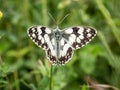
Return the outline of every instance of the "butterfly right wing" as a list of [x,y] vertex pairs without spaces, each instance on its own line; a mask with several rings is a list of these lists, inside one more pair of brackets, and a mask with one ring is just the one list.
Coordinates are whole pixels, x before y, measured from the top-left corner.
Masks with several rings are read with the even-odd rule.
[[75,26],[76,27],[71,27],[63,30],[62,32],[61,30],[62,38],[60,41],[60,50],[59,59],[58,57],[59,61],[58,63],[62,65],[68,62],[71,58],[74,52],[74,50],[80,48],[84,46],[88,43],[95,37],[96,33],[95,29],[89,27],[85,27]]
[[68,28],[64,30],[63,31],[63,38],[64,38],[68,41],[69,45],[70,43],[73,48],[74,49],[78,49],[84,46],[92,40],[96,35],[97,31],[93,28],[89,27],[75,26],[73,27]]
[[28,30],[28,34],[29,36],[35,44],[44,50],[45,50],[48,57],[48,58],[52,64],[55,64],[56,62],[56,55],[55,44],[55,40],[53,36],[53,31],[50,29],[44,26],[32,26],[34,27],[30,27]]

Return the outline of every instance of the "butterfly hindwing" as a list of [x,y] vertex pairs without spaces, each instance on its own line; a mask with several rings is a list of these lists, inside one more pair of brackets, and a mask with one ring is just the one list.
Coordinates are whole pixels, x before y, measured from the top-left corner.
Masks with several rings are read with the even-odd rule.
[[49,48],[46,50],[46,54],[49,60],[52,64],[56,64],[56,51],[55,46],[56,48],[55,43],[55,38],[52,38],[50,42],[51,43],[48,43]]
[[58,60],[60,61],[57,63],[62,64],[64,64],[68,62],[72,56],[73,54],[73,50],[70,44],[63,38],[60,40],[60,54]]

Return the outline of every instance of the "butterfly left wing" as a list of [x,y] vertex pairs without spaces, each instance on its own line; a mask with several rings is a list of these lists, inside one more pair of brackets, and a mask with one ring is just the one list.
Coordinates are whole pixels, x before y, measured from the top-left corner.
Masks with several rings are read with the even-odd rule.
[[88,43],[95,37],[97,32],[96,31],[96,30],[90,27],[86,27],[74,26],[76,27],[72,27],[70,28],[64,29],[62,34],[63,38],[65,38],[68,42],[73,48],[73,49],[77,49],[82,47],[86,45]]
[[56,55],[55,44],[55,40],[53,36],[54,33],[53,32],[51,29],[44,26],[33,26],[29,28],[28,31],[27,30],[29,36],[35,44],[44,50],[45,50],[48,58],[51,63],[54,64],[56,63]]

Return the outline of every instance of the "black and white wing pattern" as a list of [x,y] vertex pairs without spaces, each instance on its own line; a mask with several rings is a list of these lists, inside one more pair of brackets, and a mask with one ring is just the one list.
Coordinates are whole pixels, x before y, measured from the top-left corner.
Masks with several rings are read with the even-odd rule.
[[74,49],[78,49],[84,46],[88,43],[95,37],[97,32],[96,31],[94,28],[88,27],[84,27],[77,26],[69,28],[63,30],[63,39],[64,37],[73,48]]
[[54,64],[56,63],[56,56],[55,43],[55,39],[53,37],[53,31],[51,29],[44,26],[32,26],[34,27],[30,27],[27,32],[29,36],[35,44],[44,50],[45,50],[48,57],[51,63]]
[[52,43],[49,41],[48,42],[49,36],[50,36],[52,32],[51,29],[47,28],[43,26],[32,26],[34,27],[30,27],[28,30],[28,34],[29,36],[33,41],[33,42],[41,48],[45,50],[46,50],[50,47],[48,47],[48,43]]
[[58,64],[62,65],[66,63],[72,58],[73,52],[74,52],[72,47],[68,40],[66,40],[63,36],[62,39],[60,41],[60,51],[58,59]]
[[71,27],[63,30],[61,31],[62,35],[62,39],[60,40],[60,44],[61,48],[60,49],[59,64],[64,64],[68,62],[71,58],[73,54],[73,51],[76,49],[78,49],[84,46],[88,43],[95,37],[97,32],[96,31],[96,30],[90,27],[86,27],[74,26],[76,27]]
[[56,29],[52,30],[51,29],[44,26],[34,26],[28,29],[28,33],[29,37],[33,40],[33,42],[39,46],[41,49],[42,47],[44,51],[45,49],[48,58],[52,64],[58,64],[62,65],[68,62],[71,58],[75,49],[78,49],[84,46],[88,43],[95,37],[97,32],[96,31],[96,30],[90,27],[82,27],[78,26],[67,28],[63,30],[61,30],[57,27]]

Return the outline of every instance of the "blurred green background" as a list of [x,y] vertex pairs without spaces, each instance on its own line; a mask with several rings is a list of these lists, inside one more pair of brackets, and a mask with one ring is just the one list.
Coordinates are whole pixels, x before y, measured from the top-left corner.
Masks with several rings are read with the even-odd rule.
[[[78,25],[81,26],[90,26],[96,28],[97,32],[97,35],[89,44],[82,48],[75,51],[72,60],[63,66],[53,66],[53,72],[52,79],[53,77],[52,86],[52,90],[100,90],[112,89],[110,90],[120,89],[120,0],[0,0],[0,90],[49,90],[49,84],[50,70],[51,66],[49,62],[46,57],[45,52],[41,48],[37,47],[27,35],[27,30],[30,26],[37,25],[44,25],[53,28],[57,27],[55,23],[49,15],[51,13],[58,23],[66,14],[70,14],[59,26],[60,29]],[[107,87],[104,87],[101,85],[105,85]],[[101,86],[96,86],[100,84]]]

